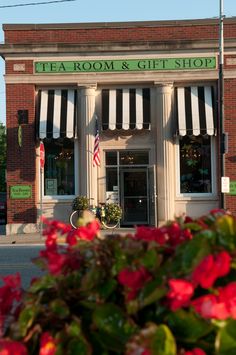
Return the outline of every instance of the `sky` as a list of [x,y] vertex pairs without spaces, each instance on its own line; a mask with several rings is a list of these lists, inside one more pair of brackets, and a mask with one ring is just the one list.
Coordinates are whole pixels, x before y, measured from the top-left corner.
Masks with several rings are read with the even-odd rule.
[[[150,21],[191,19],[214,18],[219,17],[220,0],[148,0],[144,1],[138,0],[121,0],[117,1],[107,0],[79,0],[57,3],[48,3],[52,0],[0,0],[0,42],[4,42],[4,34],[2,28],[2,24],[32,23],[36,24],[43,23],[74,23],[97,22]],[[5,97],[4,68],[4,61],[0,57],[0,122],[5,123]],[[223,5],[223,12],[226,17],[236,16],[236,0],[221,0]],[[5,6],[36,3],[47,2],[48,4],[2,8]]]

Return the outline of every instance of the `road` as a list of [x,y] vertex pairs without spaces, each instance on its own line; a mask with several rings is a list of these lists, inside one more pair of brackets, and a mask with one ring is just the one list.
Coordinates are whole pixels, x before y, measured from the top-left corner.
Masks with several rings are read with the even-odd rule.
[[18,272],[21,274],[22,282],[22,286],[25,290],[30,284],[30,282],[33,277],[37,277],[43,274],[40,269],[39,269],[31,262],[32,258],[37,257],[41,249],[44,249],[44,245],[0,245],[0,275],[4,276]]

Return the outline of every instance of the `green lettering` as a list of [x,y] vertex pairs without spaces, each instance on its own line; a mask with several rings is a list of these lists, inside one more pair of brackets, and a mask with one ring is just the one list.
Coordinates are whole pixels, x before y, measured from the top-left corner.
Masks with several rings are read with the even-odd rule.
[[59,66],[58,71],[66,71],[66,69],[62,61]]
[[50,63],[50,71],[55,72],[57,71],[56,63],[55,62],[51,62],[53,63]]
[[75,62],[73,63],[74,65],[74,71],[81,71],[80,64],[79,62]]
[[183,59],[182,64],[183,62],[183,68],[187,68],[185,67],[190,68],[191,68],[191,59]]
[[196,58],[193,62],[194,67],[199,68],[203,66],[203,62],[199,57],[197,60]]
[[181,66],[180,60],[178,59],[176,59],[175,62],[175,68],[180,68]]
[[91,62],[83,62],[82,65],[83,70],[86,71],[86,70],[90,71],[92,67]]
[[41,67],[42,65],[42,71],[45,72],[46,70],[47,65],[48,67],[48,63],[40,63],[39,63]]
[[100,71],[102,68],[102,63],[100,62],[94,62],[93,65],[93,69],[96,70]]
[[145,69],[146,68],[145,61],[146,60],[141,60],[143,61],[138,61],[137,65],[139,69]]
[[206,68],[207,67],[209,66],[210,68],[212,63],[212,58],[206,58],[205,61]]
[[113,61],[109,62],[106,62],[105,60],[104,65],[104,70],[114,70],[114,65]]

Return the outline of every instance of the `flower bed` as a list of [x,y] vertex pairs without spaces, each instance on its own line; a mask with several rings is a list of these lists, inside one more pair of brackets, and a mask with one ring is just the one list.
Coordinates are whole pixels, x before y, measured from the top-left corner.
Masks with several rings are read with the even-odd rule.
[[[70,226],[56,221],[51,222],[45,221],[45,248],[34,262],[46,272],[44,276],[34,280],[27,291],[21,291],[19,274],[3,277],[4,284],[0,289],[0,324],[2,335],[0,342],[0,354],[64,354],[76,354],[176,355],[201,355],[208,354],[231,355],[236,354],[236,224],[234,217],[224,211],[216,210],[197,220],[179,218],[159,228],[137,227],[135,235],[119,236],[108,236],[104,239],[99,238],[99,222],[94,220],[76,230],[71,230]],[[60,233],[66,236],[66,245],[58,245],[57,238]]]

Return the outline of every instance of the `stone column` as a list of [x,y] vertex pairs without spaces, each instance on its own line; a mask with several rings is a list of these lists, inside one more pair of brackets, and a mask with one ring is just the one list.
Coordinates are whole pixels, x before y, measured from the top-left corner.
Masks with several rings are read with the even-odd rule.
[[173,137],[173,117],[172,101],[173,85],[168,83],[169,84],[156,85],[156,117],[157,121],[156,130],[156,155],[157,159],[156,163],[157,169],[157,200],[158,198],[157,207],[158,219],[159,223],[174,218],[175,196],[175,186],[176,182],[175,173],[175,161]]
[[95,126],[95,103],[96,85],[78,86],[78,129],[79,151],[79,194],[82,195],[87,196],[92,204],[97,204],[97,167],[93,167],[93,150],[94,146]]

